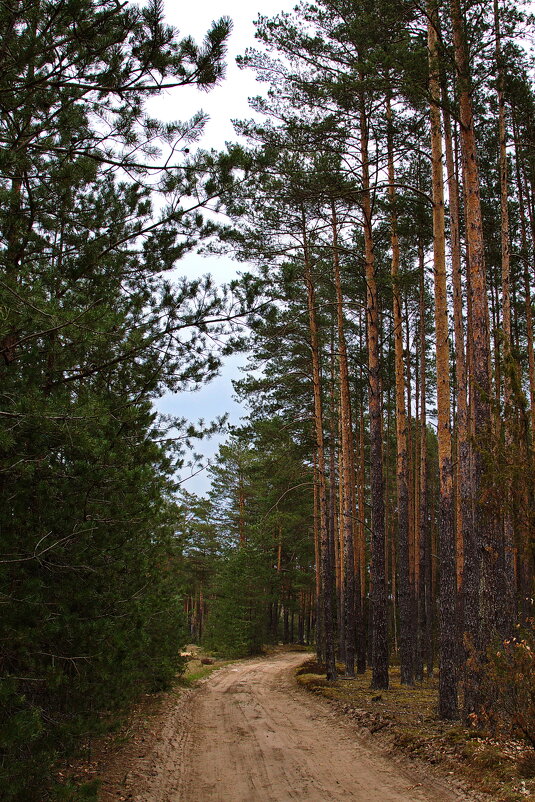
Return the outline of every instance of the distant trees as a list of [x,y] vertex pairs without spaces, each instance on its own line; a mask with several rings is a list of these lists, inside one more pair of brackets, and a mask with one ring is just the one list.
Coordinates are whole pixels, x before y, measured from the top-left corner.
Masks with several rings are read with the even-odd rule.
[[177,532],[179,547],[177,560],[184,580],[187,613],[192,637],[229,656],[240,656],[258,653],[266,643],[284,641],[312,642],[315,612],[313,569],[314,562],[313,523],[310,494],[312,479],[310,468],[303,459],[302,446],[280,417],[276,416],[234,431],[226,444],[221,446],[217,460],[211,468],[212,486],[208,499],[197,500],[187,493],[184,497]]

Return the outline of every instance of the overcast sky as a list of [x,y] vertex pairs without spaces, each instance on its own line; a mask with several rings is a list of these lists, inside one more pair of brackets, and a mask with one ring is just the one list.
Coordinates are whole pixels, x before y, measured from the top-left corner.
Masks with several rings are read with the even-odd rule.
[[[295,0],[263,0],[261,6],[239,0],[199,0],[188,3],[166,0],[166,21],[180,30],[181,36],[191,35],[199,44],[214,20],[226,15],[234,21],[228,49],[226,79],[211,92],[200,92],[192,86],[170,91],[151,103],[150,112],[161,119],[187,119],[202,108],[210,117],[200,146],[222,148],[225,142],[236,139],[231,120],[250,117],[252,113],[248,104],[248,98],[262,93],[264,85],[258,83],[252,71],[239,69],[235,62],[236,56],[244,53],[246,47],[255,46],[253,21],[259,14],[272,16],[283,10],[290,11],[295,4]],[[229,413],[231,423],[238,423],[243,409],[233,400],[232,379],[241,375],[239,367],[246,360],[242,354],[227,360],[218,378],[197,392],[166,396],[156,404],[161,411],[196,421],[200,418],[210,420],[224,413]],[[177,273],[193,278],[209,271],[219,283],[230,281],[243,267],[224,257],[205,258],[192,254],[186,256],[178,265]],[[182,484],[190,492],[202,494],[208,490],[209,482],[205,470]],[[213,456],[224,437],[199,442],[196,452],[205,454],[207,460]]]

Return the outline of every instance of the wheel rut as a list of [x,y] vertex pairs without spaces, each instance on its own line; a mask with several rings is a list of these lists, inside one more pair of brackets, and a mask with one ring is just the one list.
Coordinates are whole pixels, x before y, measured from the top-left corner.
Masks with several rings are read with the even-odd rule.
[[160,749],[160,760],[154,761],[152,774],[146,787],[133,797],[138,802],[288,802],[295,800],[307,802],[459,802],[466,799],[440,782],[413,776],[410,771],[386,756],[359,735],[325,703],[295,686],[293,671],[307,656],[300,653],[282,653],[272,657],[246,661],[215,672],[191,695],[181,720],[173,722],[180,731],[172,734],[175,748]]

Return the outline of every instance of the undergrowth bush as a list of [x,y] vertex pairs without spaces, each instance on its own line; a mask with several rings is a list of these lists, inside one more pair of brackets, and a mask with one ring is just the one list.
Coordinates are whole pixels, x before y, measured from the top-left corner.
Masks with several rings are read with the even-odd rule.
[[527,626],[523,628],[518,627],[515,636],[501,641],[489,650],[486,678],[493,686],[495,702],[492,712],[492,722],[496,728],[507,730],[513,735],[521,737],[535,749],[535,636],[533,627],[534,621],[527,621]]

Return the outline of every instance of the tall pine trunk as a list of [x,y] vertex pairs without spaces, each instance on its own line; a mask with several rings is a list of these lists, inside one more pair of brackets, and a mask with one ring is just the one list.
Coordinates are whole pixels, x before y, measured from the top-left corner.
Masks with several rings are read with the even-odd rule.
[[[517,372],[512,353],[511,332],[511,280],[510,257],[510,231],[508,201],[508,181],[507,140],[504,89],[505,80],[501,47],[500,18],[498,0],[494,1],[495,48],[496,52],[499,138],[499,159],[501,214],[502,301],[502,317],[504,360],[504,421],[505,459],[509,461],[514,453],[514,439],[513,422],[514,418],[513,399],[513,388],[514,376]],[[513,501],[512,478],[510,469],[506,468],[507,472],[505,488],[505,507],[503,513],[503,585],[500,590],[503,595],[502,616],[501,626],[503,637],[512,631],[515,614],[515,553],[513,519]]]
[[[367,602],[366,589],[366,535],[365,512],[365,441],[363,368],[361,363],[360,370],[360,392],[358,446],[358,544],[359,566],[359,582],[360,600],[357,623],[358,628],[357,651],[357,672],[363,674],[366,669]],[[362,351],[362,315],[359,311],[360,350]]]
[[322,612],[324,648],[327,676],[328,680],[336,680],[336,668],[334,642],[332,560],[332,553],[327,516],[327,502],[324,435],[323,428],[323,412],[321,386],[321,373],[319,343],[316,313],[315,289],[313,280],[304,210],[302,210],[302,234],[304,265],[304,277],[306,286],[312,368],[314,407],[314,423],[315,427],[319,500],[321,579]]
[[321,581],[321,569],[322,565],[321,556],[321,525],[320,502],[320,481],[318,468],[317,451],[314,452],[313,473],[313,511],[315,574],[315,605],[316,627],[316,636],[315,641],[317,658],[321,661],[324,651],[323,615],[322,610]]
[[[491,414],[490,347],[483,226],[471,88],[471,76],[460,0],[450,0],[451,17],[453,29],[454,53],[458,82],[461,147],[463,171],[471,304],[471,399],[473,411],[474,440],[473,447],[473,478],[474,520],[473,543],[470,549],[465,551],[465,597],[464,614],[466,639],[473,649],[465,675],[465,717],[479,709],[483,703],[477,667],[485,660],[486,651],[495,630],[498,600],[499,545],[496,541],[497,528],[489,509],[485,491],[485,450],[492,441]],[[473,566],[468,566],[468,560],[475,561]]]
[[399,635],[401,679],[402,684],[412,685],[414,681],[414,645],[412,636],[414,627],[414,616],[411,587],[409,544],[409,499],[407,421],[405,401],[405,378],[403,348],[403,324],[399,278],[400,254],[396,200],[392,122],[392,112],[389,98],[387,98],[387,122],[388,168],[392,259],[391,266],[393,306],[393,325],[395,360],[396,440],[397,532],[397,563],[398,579],[397,583],[400,629]]
[[353,678],[355,674],[355,593],[354,524],[353,503],[355,479],[354,475],[352,418],[346,341],[344,327],[344,313],[339,260],[338,225],[335,202],[332,202],[332,234],[333,270],[336,295],[337,326],[339,357],[339,376],[341,423],[341,464],[342,470],[340,481],[343,503],[342,509],[343,515],[343,618],[341,625],[344,631],[345,659],[345,675]]
[[371,566],[372,650],[372,688],[387,689],[389,684],[388,663],[388,615],[385,564],[385,521],[381,405],[381,389],[379,336],[380,332],[378,299],[375,266],[369,169],[369,138],[365,96],[362,90],[359,97],[362,186],[361,203],[364,221],[368,364],[369,373],[370,465],[371,505],[372,511]]
[[445,153],[446,157],[450,227],[450,240],[452,271],[456,391],[455,395],[456,405],[455,434],[456,438],[456,551],[458,607],[457,615],[460,644],[462,643],[464,586],[464,555],[465,541],[470,538],[473,526],[472,505],[470,490],[470,454],[467,379],[463,316],[462,265],[460,223],[460,209],[459,188],[454,153],[451,120],[446,103],[443,110]]
[[457,717],[457,666],[456,643],[456,576],[452,455],[451,442],[449,336],[447,298],[445,245],[445,225],[442,156],[442,142],[438,58],[437,13],[435,5],[432,1],[429,6],[428,40],[430,69],[432,177],[434,278],[438,423],[437,429],[438,443],[440,496],[439,507],[440,589],[440,603],[439,607],[440,627],[439,713],[442,718],[453,719]]
[[420,282],[420,298],[419,302],[420,322],[420,436],[419,493],[419,525],[418,540],[419,546],[417,558],[419,562],[418,583],[416,588],[417,608],[417,641],[416,678],[422,681],[425,658],[425,640],[428,636],[427,627],[428,616],[432,613],[427,609],[426,598],[427,573],[426,568],[426,553],[429,546],[427,470],[427,428],[426,405],[426,344],[424,253],[423,241],[419,235],[418,249]]

